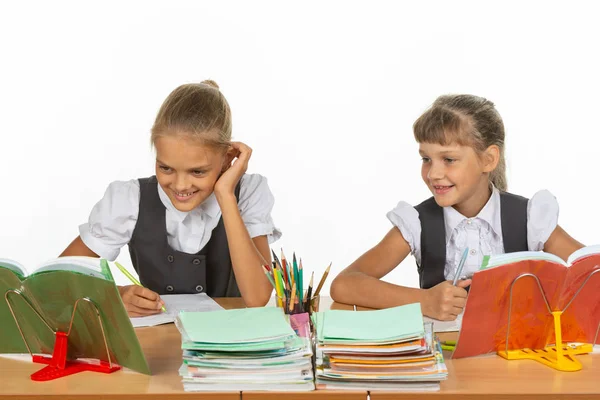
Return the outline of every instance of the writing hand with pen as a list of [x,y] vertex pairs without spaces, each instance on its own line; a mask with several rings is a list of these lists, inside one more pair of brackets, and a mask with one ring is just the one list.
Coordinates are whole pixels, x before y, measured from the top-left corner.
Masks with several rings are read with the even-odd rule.
[[423,311],[423,315],[443,321],[450,321],[455,320],[458,315],[462,312],[465,306],[467,297],[467,292],[465,288],[471,285],[471,279],[459,280],[470,248],[466,247],[464,251],[456,272],[453,282],[447,281],[442,282],[427,290],[425,298],[422,303]]
[[117,262],[114,263],[118,268],[134,285],[119,286],[118,289],[124,305],[129,317],[138,317],[151,315],[166,311],[165,304],[158,294],[142,286],[140,282],[127,271],[128,270]]

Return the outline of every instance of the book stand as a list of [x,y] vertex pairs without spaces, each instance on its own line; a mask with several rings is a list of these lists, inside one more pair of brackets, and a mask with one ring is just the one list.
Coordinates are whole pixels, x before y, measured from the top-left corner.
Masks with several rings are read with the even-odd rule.
[[[66,333],[58,330],[54,330],[33,306],[20,290],[12,289],[5,292],[5,299],[15,322],[27,349],[34,362],[48,365],[30,376],[33,381],[46,381],[50,380],[84,371],[90,371],[106,373],[111,373],[120,369],[120,366],[112,363],[104,328],[100,312],[96,304],[90,299],[86,297],[80,298],[76,301],[73,310],[68,331]],[[81,300],[85,301],[94,308],[102,334],[108,362],[101,360],[98,362],[78,360],[67,360],[68,339],[72,328],[75,315],[78,305]],[[10,294],[19,295],[45,325],[55,336],[55,342],[52,357],[48,357],[43,355],[34,355],[26,340],[16,315],[9,299]]]
[[[591,272],[571,299],[563,310],[552,311],[546,297],[539,280],[536,275],[529,273],[522,274],[515,278],[511,285],[510,290],[507,331],[506,338],[505,349],[497,351],[498,355],[508,360],[517,360],[528,359],[537,361],[545,365],[560,371],[578,371],[582,369],[582,366],[575,356],[592,352],[600,329],[600,321],[594,338],[591,344],[569,345],[563,344],[562,339],[561,316],[567,309],[586,284],[594,274],[600,273],[600,269]],[[543,299],[545,303],[549,314],[553,315],[555,334],[555,345],[549,345],[541,349],[527,349],[529,348],[509,350],[508,346],[510,331],[513,289],[516,282],[522,278],[533,278],[536,282]]]

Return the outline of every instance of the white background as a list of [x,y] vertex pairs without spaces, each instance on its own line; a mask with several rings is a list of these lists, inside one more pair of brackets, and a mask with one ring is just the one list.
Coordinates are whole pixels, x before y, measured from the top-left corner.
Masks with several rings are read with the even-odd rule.
[[[254,147],[250,170],[267,176],[276,201],[273,217],[285,236],[272,247],[301,255],[307,272],[314,270],[319,278],[329,261],[334,262],[324,294],[333,276],[382,238],[391,226],[384,215],[401,199],[416,204],[430,195],[420,177],[420,160],[411,130],[415,118],[442,93],[472,93],[494,100],[506,124],[509,191],[529,197],[543,187],[555,194],[561,207],[559,222],[574,237],[586,244],[599,243],[598,182],[600,60],[598,12],[594,2],[506,1],[337,2],[227,1],[199,2],[39,2],[22,1],[0,5],[0,257],[14,258],[31,267],[59,254],[75,236],[109,182],[153,175],[153,153],[149,145],[149,131],[161,102],[176,85],[210,78],[216,80],[232,106],[235,138]],[[417,286],[416,268],[411,256],[386,278],[400,284]],[[118,259],[130,267],[126,248]],[[128,283],[117,271],[117,283]]]

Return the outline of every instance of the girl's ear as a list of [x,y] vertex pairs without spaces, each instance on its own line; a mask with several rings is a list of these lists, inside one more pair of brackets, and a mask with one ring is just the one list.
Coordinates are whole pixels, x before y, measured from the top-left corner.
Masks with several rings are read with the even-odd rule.
[[236,151],[233,147],[229,147],[225,154],[225,156],[223,161],[221,173],[223,173],[229,169],[230,168],[234,158],[235,158],[236,152]]
[[482,158],[484,165],[484,172],[491,172],[496,169],[497,166],[500,159],[500,148],[496,145],[491,145],[485,150]]

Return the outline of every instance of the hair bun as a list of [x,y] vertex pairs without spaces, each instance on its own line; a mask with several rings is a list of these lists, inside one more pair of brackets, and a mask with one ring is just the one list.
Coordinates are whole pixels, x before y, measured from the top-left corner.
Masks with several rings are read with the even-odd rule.
[[219,88],[218,84],[214,81],[209,79],[210,80],[205,80],[200,83],[205,84],[209,86],[213,87],[217,89],[219,89]]

